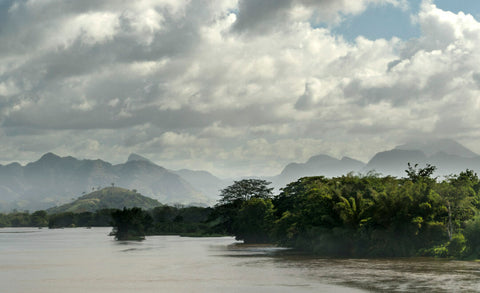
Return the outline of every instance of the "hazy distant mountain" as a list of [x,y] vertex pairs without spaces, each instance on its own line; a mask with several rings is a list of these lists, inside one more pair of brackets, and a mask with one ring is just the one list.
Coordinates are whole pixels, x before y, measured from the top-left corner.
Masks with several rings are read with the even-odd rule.
[[340,176],[352,172],[360,172],[365,165],[363,162],[350,158],[344,157],[340,160],[327,155],[318,155],[311,157],[306,163],[291,163],[286,166],[280,174],[270,179],[275,187],[279,188],[283,187],[287,184],[305,176],[320,176],[320,175],[328,177]]
[[220,190],[226,187],[232,183],[228,180],[223,180],[217,177],[206,171],[195,171],[186,169],[182,169],[175,172],[193,186],[199,190],[208,197],[215,200],[219,198]]
[[377,153],[368,163],[364,169],[365,173],[366,172],[373,170],[384,175],[390,175],[399,177],[403,177],[406,175],[405,171],[409,162],[413,164],[418,164],[423,167],[427,161],[427,157],[422,151],[418,150],[409,150],[393,149],[393,150],[381,152]]
[[[20,210],[27,209],[31,210],[44,209],[69,202],[80,195],[112,184],[130,189],[136,189],[140,193],[164,203],[202,204],[211,205],[218,199],[219,191],[232,183],[230,180],[222,180],[205,171],[195,171],[183,169],[178,171],[168,170],[137,154],[131,154],[126,163],[114,165],[101,160],[81,160],[71,157],[60,157],[52,153],[47,153],[38,160],[24,166],[14,163],[0,167],[0,211],[7,211],[15,208]],[[408,162],[424,167],[427,163],[438,167],[435,176],[456,174],[467,169],[480,173],[480,156],[455,141],[445,139],[441,140],[428,140],[407,143],[390,150],[377,153],[367,164],[357,160],[346,157],[338,159],[325,155],[312,156],[306,163],[292,163],[287,165],[279,175],[266,178],[278,189],[302,177],[321,175],[328,177],[340,176],[352,172],[364,174],[372,170],[381,174],[405,177]]]
[[419,164],[419,168],[425,167],[427,163],[437,167],[435,175],[441,177],[452,174],[457,174],[468,169],[474,170],[475,172],[480,173],[480,156],[475,153],[454,140],[444,139],[432,140],[434,139],[407,143],[391,150],[380,152],[374,155],[370,161],[366,164],[360,161],[345,157],[340,160],[334,158],[327,155],[319,155],[312,157],[305,163],[291,163],[287,165],[279,175],[267,179],[273,182],[274,187],[279,188],[283,187],[287,184],[305,176],[313,176],[322,175],[328,177],[341,176],[353,171],[365,174],[370,171],[374,171],[383,175],[390,175],[398,177],[405,177],[409,161],[412,165]]
[[133,153],[131,154],[130,154],[127,160],[127,162],[137,161],[141,161],[153,163],[151,161],[146,158],[134,153]]
[[472,157],[461,157],[456,155],[452,155],[441,152],[439,152],[428,158],[428,162],[433,165],[437,167],[436,175],[443,176],[453,174],[457,174],[468,169],[473,170],[478,173],[480,173],[480,156]]
[[[225,188],[230,182],[219,178],[206,171],[200,170],[198,171],[186,169],[182,169],[177,171],[169,171],[180,176],[184,180],[207,197],[207,200],[200,198],[198,202],[193,202],[196,204],[211,204],[215,202],[219,194],[219,190]],[[135,161],[140,162],[147,162],[153,164],[151,161],[137,154],[131,154],[128,158],[127,163]]]
[[434,155],[438,153],[444,153],[448,155],[452,155],[465,158],[471,158],[479,156],[472,151],[455,141],[450,139],[429,139],[427,140],[415,141],[402,145],[396,147],[396,149],[403,150],[419,150],[423,152],[426,156],[430,156]]
[[419,167],[425,167],[426,163],[438,167],[434,175],[442,177],[447,175],[454,174],[470,169],[477,172],[480,171],[480,156],[476,154],[456,141],[445,139],[438,139],[436,140],[427,140],[409,143],[399,146],[392,150],[378,153],[370,160],[365,168],[365,171],[373,170],[385,175],[391,175],[399,177],[406,177],[407,163],[415,164],[419,164]]
[[82,196],[76,200],[70,203],[48,209],[47,212],[52,214],[54,213],[71,212],[75,213],[88,212],[94,212],[98,210],[110,208],[118,209],[138,207],[147,210],[163,205],[160,202],[151,198],[143,196],[135,191],[117,187],[108,187]]
[[86,192],[113,184],[131,189],[135,189],[145,195],[156,199],[163,203],[181,203],[185,204],[196,203],[213,203],[213,199],[206,196],[177,174],[157,165],[138,155],[131,155],[126,163],[116,165],[100,160],[79,160],[72,157],[60,157],[52,153],[47,153],[38,160],[23,166],[12,164],[5,166],[0,166],[0,210],[10,210],[14,208],[31,210],[44,209],[60,204],[68,202]]

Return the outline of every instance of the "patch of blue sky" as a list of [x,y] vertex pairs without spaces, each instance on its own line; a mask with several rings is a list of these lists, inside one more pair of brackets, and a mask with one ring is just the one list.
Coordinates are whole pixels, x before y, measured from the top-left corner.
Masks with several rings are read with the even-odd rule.
[[376,5],[372,4],[361,14],[353,16],[345,16],[345,20],[337,26],[332,28],[332,32],[337,35],[342,35],[345,40],[353,41],[360,36],[373,40],[382,38],[389,39],[395,37],[406,40],[420,36],[420,29],[418,25],[412,22],[412,16],[418,13],[421,4],[421,0],[408,1],[409,4],[407,8],[394,7],[393,5]]
[[[349,15],[344,17],[344,20],[338,25],[331,28],[334,34],[343,36],[347,41],[353,42],[359,35],[372,40],[383,38],[388,39],[395,37],[406,40],[420,36],[420,28],[417,23],[412,22],[412,16],[418,14],[422,0],[408,0],[408,9],[403,9],[389,4],[379,5],[371,4],[363,13],[353,16]],[[480,21],[480,0],[434,0],[433,3],[440,9],[457,13],[461,11],[466,14],[470,14]],[[318,24],[317,27],[325,27],[325,24]]]
[[477,21],[480,20],[480,0],[435,0],[434,3],[439,9],[451,11],[455,13],[462,12],[466,14],[471,14]]

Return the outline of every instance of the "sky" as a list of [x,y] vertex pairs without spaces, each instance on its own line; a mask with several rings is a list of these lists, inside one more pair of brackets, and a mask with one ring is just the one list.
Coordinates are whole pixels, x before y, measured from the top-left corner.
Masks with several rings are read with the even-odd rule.
[[346,156],[367,162],[375,153],[393,148],[408,141],[429,138],[452,138],[480,154],[480,0],[197,0],[140,0],[136,1],[56,0],[0,0],[0,164],[33,162],[47,152],[84,159],[101,159],[114,163],[124,163],[130,153],[137,153],[168,169],[207,170],[221,177],[256,175],[277,175],[289,162],[304,162],[313,155],[326,154],[338,158]]

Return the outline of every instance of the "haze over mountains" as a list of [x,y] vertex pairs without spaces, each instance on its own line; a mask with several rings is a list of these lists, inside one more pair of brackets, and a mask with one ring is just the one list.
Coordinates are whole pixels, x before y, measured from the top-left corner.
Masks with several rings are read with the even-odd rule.
[[[157,165],[140,155],[132,154],[125,163],[116,165],[100,160],[80,160],[70,156],[61,157],[48,152],[38,160],[23,166],[17,163],[6,165],[0,165],[0,211],[8,211],[15,208],[33,210],[44,209],[70,202],[84,194],[110,185],[131,189],[166,204],[179,203],[186,204],[213,205],[218,198],[219,192],[233,181],[221,179],[206,171],[196,171],[185,169],[173,171]],[[440,177],[470,169],[476,172],[480,172],[480,156],[455,141],[445,139],[408,143],[387,151],[377,153],[368,163],[345,157],[340,160],[327,155],[315,155],[304,163],[289,163],[280,174],[267,178],[277,190],[287,184],[305,176],[323,175],[327,177],[341,176],[350,172],[365,174],[372,170],[378,173],[404,178],[408,162],[424,167],[427,163],[437,167],[435,175]]]
[[[138,155],[132,154],[125,163],[114,165],[101,160],[79,160],[73,157],[60,157],[52,153],[47,153],[38,160],[22,166],[16,162],[5,166],[0,166],[0,210],[23,209],[34,210],[47,208],[69,202],[85,193],[112,185],[130,189],[135,189],[140,193],[164,203],[198,204],[207,205],[214,203],[219,189],[223,188],[222,179],[215,180],[215,176],[211,181],[204,180],[209,187],[208,191],[202,191],[202,184],[196,188],[185,179],[173,171],[161,167]],[[209,191],[217,188],[217,194],[210,194]]]
[[286,166],[279,175],[269,178],[276,188],[280,188],[293,181],[303,176],[318,175],[323,175],[327,177],[340,176],[351,172],[365,174],[371,171],[385,175],[390,175],[398,177],[405,177],[408,163],[415,164],[419,164],[419,167],[423,167],[427,164],[435,165],[437,169],[434,175],[442,177],[470,169],[479,172],[480,170],[480,156],[453,140],[447,139],[434,139],[430,140],[418,141],[411,142],[398,146],[394,149],[378,153],[367,163],[345,157],[340,160],[326,155],[319,155],[312,157],[305,163],[292,163]]
[[477,172],[480,171],[480,156],[453,140],[445,139],[439,139],[437,140],[428,140],[421,142],[415,142],[409,143],[399,146],[392,150],[378,153],[369,161],[364,170],[375,170],[384,174],[388,174],[399,177],[405,175],[405,170],[409,161],[413,164],[418,163],[421,167],[428,163],[437,167],[435,175],[442,177],[458,173],[467,169],[473,170]]

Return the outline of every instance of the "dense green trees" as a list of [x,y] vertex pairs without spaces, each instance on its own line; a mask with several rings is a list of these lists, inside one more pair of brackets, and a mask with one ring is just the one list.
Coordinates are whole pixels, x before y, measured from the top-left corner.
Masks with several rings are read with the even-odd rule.
[[212,224],[207,221],[212,211],[212,208],[194,207],[170,206],[161,206],[148,211],[145,211],[138,208],[115,210],[112,213],[112,222],[113,230],[111,234],[118,240],[139,240],[144,239],[146,235],[166,235],[203,236],[208,236],[213,235]]
[[246,243],[265,243],[270,241],[270,233],[273,227],[274,222],[273,209],[273,205],[270,199],[257,198],[255,197],[246,200],[238,212],[238,213],[234,222],[234,231],[237,239],[242,240]]
[[30,218],[30,222],[31,226],[38,227],[44,227],[48,225],[48,216],[46,211],[41,210],[33,213]]
[[258,179],[245,179],[235,182],[221,191],[219,203],[215,207],[215,211],[212,215],[211,220],[216,221],[216,226],[213,228],[215,232],[235,235],[237,240],[243,240],[247,243],[255,242],[260,243],[270,241],[270,232],[273,226],[273,206],[271,202],[273,188],[269,187],[270,182]]
[[[480,258],[480,218],[478,214],[480,206],[480,179],[471,169],[449,177],[442,181],[432,177],[435,167],[428,165],[424,168],[408,165],[406,178],[381,177],[376,174],[368,174],[364,176],[355,176],[351,174],[336,178],[314,177],[305,177],[284,187],[279,194],[272,198],[268,197],[253,199],[240,196],[249,192],[239,192],[236,197],[222,191],[222,197],[215,209],[215,214],[223,219],[224,230],[247,242],[259,242],[272,241],[282,245],[331,256],[364,257],[425,256],[467,257]],[[243,190],[239,188],[228,188],[224,190]]]
[[273,188],[267,186],[271,183],[264,180],[258,179],[244,179],[239,181],[236,181],[231,185],[222,190],[220,195],[221,197],[219,201],[220,205],[231,204],[240,204],[253,198],[267,199],[272,197]]
[[104,209],[94,212],[89,212],[75,213],[69,212],[57,213],[48,215],[48,227],[51,228],[76,227],[106,227],[111,226],[112,219],[111,215],[114,209]]
[[8,214],[0,214],[0,227],[46,227],[48,224],[48,217],[46,211],[37,211],[31,214],[27,211],[21,212],[15,211]]
[[[215,219],[212,223],[210,219],[213,209],[209,207],[181,206],[169,206],[165,205],[149,210],[145,210],[135,209],[135,215],[130,219],[131,214],[122,210],[112,209],[104,209],[93,212],[82,212],[78,213],[66,212],[49,214],[45,211],[37,211],[31,214],[28,212],[14,212],[7,214],[0,214],[0,227],[45,227],[54,228],[77,227],[104,227],[115,226],[128,229],[139,230],[141,235],[175,235],[206,236],[219,235],[213,227],[218,223]],[[137,218],[142,218],[139,226]],[[138,239],[143,237],[133,237],[131,238]],[[113,234],[117,234],[115,229]]]
[[145,238],[146,232],[152,224],[153,220],[149,214],[144,212],[139,208],[133,208],[129,209],[125,208],[122,210],[116,210],[112,212],[112,222],[113,230],[111,234],[113,236],[118,240],[141,240]]
[[191,206],[192,207],[172,206],[163,206],[161,207],[157,207],[150,211],[149,212],[154,220],[152,229],[147,231],[148,235],[166,235],[173,234],[171,235],[198,236],[205,236],[216,235],[214,231],[210,228],[216,223],[210,223],[209,218],[213,210],[212,208],[197,207]]

